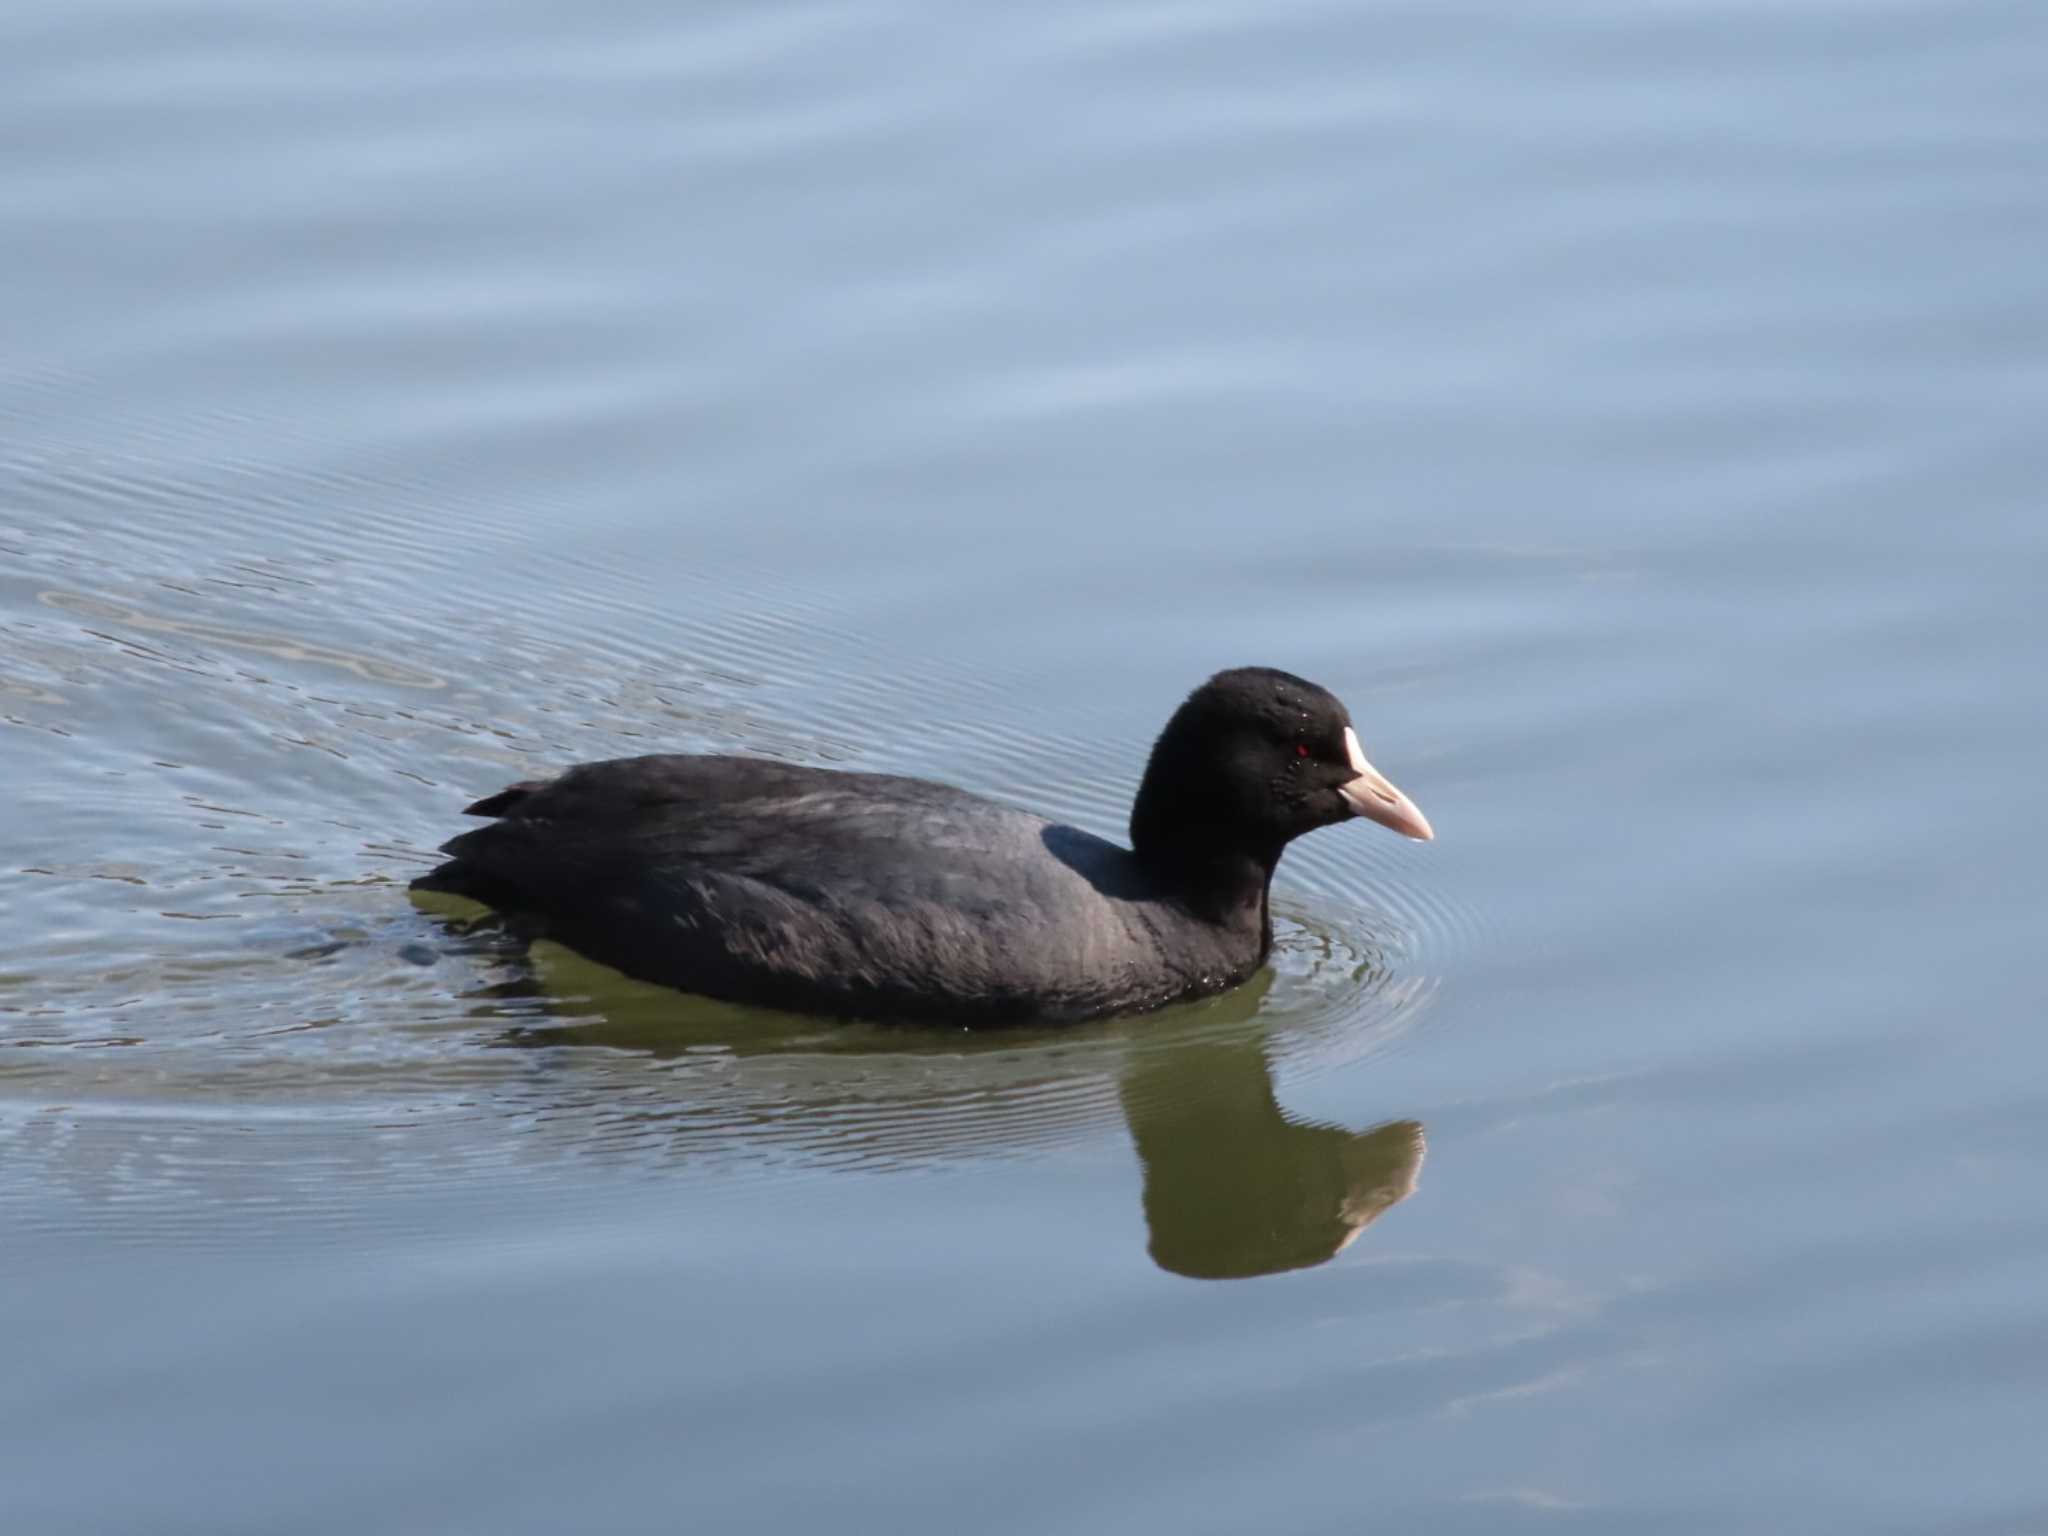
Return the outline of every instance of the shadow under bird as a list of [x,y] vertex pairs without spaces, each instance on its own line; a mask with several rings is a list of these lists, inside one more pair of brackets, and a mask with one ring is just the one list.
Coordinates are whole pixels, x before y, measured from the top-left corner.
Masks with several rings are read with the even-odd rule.
[[729,755],[650,755],[577,765],[552,780],[517,783],[467,808],[492,822],[444,844],[447,861],[413,882],[413,890],[455,893],[499,910],[523,927],[637,978],[735,1002],[834,1016],[976,1025],[1077,1020],[1159,1007],[1235,987],[1259,969],[1272,945],[1268,887],[1285,846],[1298,835],[1361,815],[1419,841],[1434,835],[1422,812],[1367,761],[1346,709],[1329,691],[1285,671],[1249,667],[1216,674],[1184,700],[1156,741],[1133,807],[1129,848],[964,790],[917,778],[823,769]]

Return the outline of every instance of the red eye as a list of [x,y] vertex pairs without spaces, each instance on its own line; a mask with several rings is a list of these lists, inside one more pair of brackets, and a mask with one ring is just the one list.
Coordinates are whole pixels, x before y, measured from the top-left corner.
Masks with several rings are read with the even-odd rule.
[[1297,743],[1296,750],[1297,757],[1305,759],[1311,755],[1311,748],[1305,743]]

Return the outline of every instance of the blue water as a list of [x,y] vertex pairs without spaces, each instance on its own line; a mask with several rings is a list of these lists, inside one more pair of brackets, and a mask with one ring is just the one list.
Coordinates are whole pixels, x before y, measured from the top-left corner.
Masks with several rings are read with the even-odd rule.
[[[30,1532],[1242,1531],[2023,1533],[2048,1528],[2037,1419],[2048,1377],[2048,1054],[2039,1032],[2048,452],[2048,12],[2017,5],[1732,4],[611,6],[19,2],[0,26],[0,1346],[0,1528]],[[1242,994],[1167,1016],[991,1040],[777,1020],[632,986],[557,950],[523,958],[403,893],[472,796],[587,756],[700,747],[930,774],[1118,833],[1151,736],[1187,687],[1232,663],[1280,664],[1332,686],[1440,836],[1421,848],[1354,826],[1310,837],[1283,864],[1276,965]]]

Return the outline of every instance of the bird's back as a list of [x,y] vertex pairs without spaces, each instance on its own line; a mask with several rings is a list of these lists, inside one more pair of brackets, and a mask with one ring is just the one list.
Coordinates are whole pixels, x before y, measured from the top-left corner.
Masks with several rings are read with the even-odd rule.
[[1161,901],[1130,853],[1100,839],[977,795],[924,780],[810,768],[741,757],[666,755],[584,764],[549,782],[513,786],[470,809],[497,819],[444,845],[450,861],[416,882],[536,919],[554,937],[631,975],[705,994],[793,1009],[969,1022],[1069,1017],[1157,1005],[1189,991],[1212,989],[1219,968],[1250,969],[1231,947]]

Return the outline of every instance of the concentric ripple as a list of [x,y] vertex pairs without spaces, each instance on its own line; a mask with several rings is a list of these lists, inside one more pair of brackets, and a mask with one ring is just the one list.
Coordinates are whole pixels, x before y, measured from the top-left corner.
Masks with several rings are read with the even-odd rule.
[[[345,1134],[392,1179],[433,1179],[446,1161],[531,1156],[869,1169],[1026,1151],[1101,1133],[1159,1095],[1210,1090],[1152,1068],[1170,1052],[1229,1045],[1292,1077],[1396,1048],[1417,1027],[1473,925],[1411,876],[1407,853],[1351,829],[1304,840],[1282,868],[1272,969],[1236,994],[1137,1020],[987,1037],[781,1019],[635,985],[558,950],[528,957],[408,904],[403,889],[471,795],[581,759],[667,748],[740,750],[784,759],[930,773],[1118,836],[1149,743],[1143,722],[1108,730],[995,674],[881,648],[830,605],[765,577],[641,572],[591,554],[532,548],[502,529],[546,527],[545,517],[502,518],[433,484],[277,466],[246,451],[260,423],[132,424],[126,453],[71,448],[61,388],[0,389],[0,419],[32,417],[34,452],[0,455],[0,719],[10,743],[0,785],[25,812],[5,892],[33,921],[0,971],[0,1134],[16,1167],[43,1165],[105,1192],[208,1187],[319,1201],[318,1159],[273,1158],[272,1141]],[[189,1156],[181,1125],[214,1150]],[[489,549],[487,567],[448,551]]]

